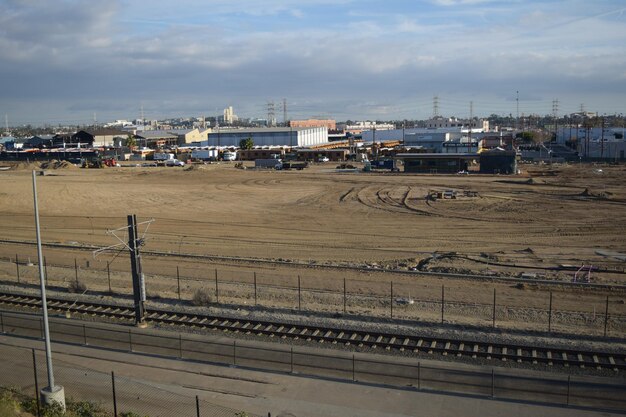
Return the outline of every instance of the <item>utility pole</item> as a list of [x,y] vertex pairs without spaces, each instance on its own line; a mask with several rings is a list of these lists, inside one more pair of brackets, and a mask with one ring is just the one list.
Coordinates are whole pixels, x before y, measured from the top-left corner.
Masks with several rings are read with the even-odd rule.
[[520,126],[519,123],[519,92],[517,89],[516,94],[516,127],[518,130]]
[[41,239],[37,196],[36,177],[35,171],[32,171],[33,190],[34,200],[34,209],[36,232],[38,259],[40,280],[44,334],[47,368],[48,386],[42,389],[39,393],[44,404],[51,405],[56,402],[65,412],[65,396],[63,387],[55,384],[53,371],[51,347],[48,318],[46,292]]
[[468,153],[472,152],[471,151],[472,130],[473,118],[473,101],[470,101],[470,118],[469,123],[468,142]]
[[287,103],[286,98],[283,98],[282,108],[283,110],[283,122],[286,127],[287,125]]
[[133,286],[133,292],[135,311],[135,317],[136,325],[141,326],[145,325],[144,321],[145,283],[142,271],[141,264],[141,257],[139,252],[139,248],[143,243],[143,239],[139,238],[137,230],[137,222],[136,215],[127,215],[128,225],[128,244],[130,256],[132,276]]
[[600,154],[601,159],[603,158],[604,154],[604,136],[605,122],[605,118],[603,114],[602,118],[601,131],[601,156]]
[[8,122],[8,114],[5,113],[5,125],[6,135],[9,136],[10,134]]

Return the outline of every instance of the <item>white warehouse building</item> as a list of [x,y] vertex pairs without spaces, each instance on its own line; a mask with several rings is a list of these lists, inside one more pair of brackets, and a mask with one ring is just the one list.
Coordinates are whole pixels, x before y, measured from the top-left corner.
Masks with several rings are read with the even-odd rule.
[[238,147],[241,141],[249,138],[253,140],[254,146],[279,146],[302,147],[324,144],[328,143],[328,129],[324,127],[298,128],[281,127],[279,128],[263,128],[231,129],[222,131],[216,130],[208,133],[208,145],[204,145],[204,140],[202,146],[231,147]]

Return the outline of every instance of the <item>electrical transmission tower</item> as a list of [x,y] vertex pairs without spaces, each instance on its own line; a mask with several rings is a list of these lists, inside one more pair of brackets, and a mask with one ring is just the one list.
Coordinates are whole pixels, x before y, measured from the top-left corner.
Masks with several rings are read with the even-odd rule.
[[554,99],[552,103],[552,110],[554,122],[554,139],[555,141],[558,134],[558,119],[559,101],[558,99]]
[[433,98],[433,118],[435,118],[439,116],[439,98],[436,94]]
[[275,111],[275,104],[272,100],[267,103],[267,121],[268,127],[275,126],[276,122]]

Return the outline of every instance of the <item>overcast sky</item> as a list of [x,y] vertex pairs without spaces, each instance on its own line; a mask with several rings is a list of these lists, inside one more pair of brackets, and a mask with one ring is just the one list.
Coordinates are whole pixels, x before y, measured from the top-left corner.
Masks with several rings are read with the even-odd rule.
[[[242,117],[266,117],[266,102],[287,100],[288,118],[320,116],[344,119],[424,119],[433,113],[433,97],[438,95],[440,115],[467,117],[472,100],[475,115],[516,114],[516,95],[518,90],[520,113],[551,114],[554,99],[559,99],[559,114],[578,111],[583,103],[586,110],[604,113],[626,113],[626,3],[622,0],[421,0],[272,0],[254,1],[198,0],[194,1],[136,0],[0,0],[0,115],[9,117],[9,124],[89,123],[95,112],[99,122],[138,118],[142,104],[147,118],[214,115],[230,104]],[[277,111],[277,119],[282,122],[282,111]]]

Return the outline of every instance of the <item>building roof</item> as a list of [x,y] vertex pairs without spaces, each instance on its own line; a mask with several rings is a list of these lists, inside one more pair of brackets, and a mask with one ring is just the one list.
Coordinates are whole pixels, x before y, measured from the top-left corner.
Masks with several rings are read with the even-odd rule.
[[151,131],[147,131],[137,132],[136,136],[140,138],[149,139],[176,139],[178,135],[162,130],[153,130]]
[[[118,129],[110,128],[102,128],[98,129],[88,129],[80,130],[87,133],[95,137],[96,136],[127,136],[128,133]],[[77,132],[78,133],[81,131]]]
[[266,133],[282,133],[297,132],[323,128],[323,127],[275,127],[271,128],[254,128],[238,129],[214,130],[208,133],[213,135],[218,133],[220,134],[243,134]]
[[471,159],[478,158],[479,155],[476,153],[406,153],[402,154],[396,154],[394,158],[399,159]]

